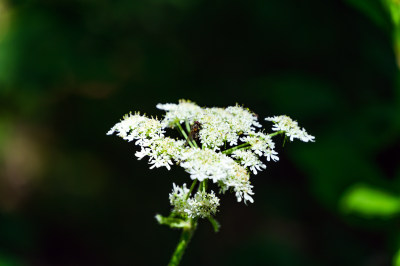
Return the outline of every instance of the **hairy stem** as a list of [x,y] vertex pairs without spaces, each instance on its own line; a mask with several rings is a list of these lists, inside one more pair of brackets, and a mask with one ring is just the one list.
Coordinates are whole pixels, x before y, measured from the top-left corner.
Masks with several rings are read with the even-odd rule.
[[185,251],[192,237],[197,226],[197,221],[194,219],[190,219],[190,226],[187,227],[183,229],[179,242],[174,252],[168,265],[169,266],[178,266]]

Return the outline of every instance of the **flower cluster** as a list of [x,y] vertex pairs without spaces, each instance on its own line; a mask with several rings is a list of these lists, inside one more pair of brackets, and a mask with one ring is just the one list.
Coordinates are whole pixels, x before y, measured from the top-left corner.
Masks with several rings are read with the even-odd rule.
[[[166,112],[162,120],[147,117],[137,113],[127,115],[106,134],[114,133],[128,141],[134,141],[141,149],[134,154],[140,159],[148,157],[151,168],[165,167],[169,170],[174,163],[183,168],[194,182],[201,182],[197,192],[191,195],[192,191],[187,188],[185,183],[181,188],[173,183],[173,191],[169,196],[170,202],[173,207],[172,213],[182,217],[197,218],[195,217],[206,218],[215,215],[220,202],[214,191],[207,193],[205,189],[209,180],[219,187],[220,193],[224,193],[228,190],[234,192],[238,202],[253,202],[253,187],[250,182],[250,172],[256,174],[268,167],[262,161],[263,157],[268,161],[275,161],[279,160],[272,137],[279,134],[283,134],[292,140],[297,138],[305,142],[314,141],[314,137],[310,135],[294,121],[286,116],[276,116],[265,119],[274,123],[272,129],[274,133],[268,134],[258,128],[262,127],[258,120],[258,116],[249,110],[238,105],[225,108],[203,108],[189,101],[182,100],[177,104],[158,104],[156,107]],[[166,136],[165,128],[175,128],[179,130],[184,139],[176,139]],[[193,130],[196,123],[197,129]]]
[[215,215],[219,206],[219,199],[212,190],[211,193],[207,193],[204,191],[199,191],[192,197],[188,197],[189,190],[184,183],[182,187],[177,186],[173,182],[173,190],[169,195],[170,203],[173,207],[173,212],[183,217],[187,217],[194,218],[199,217],[204,218]]
[[277,116],[265,118],[265,120],[274,122],[274,124],[272,128],[272,130],[277,131],[284,131],[286,136],[290,137],[290,141],[293,141],[295,139],[299,139],[304,142],[314,141],[315,137],[310,135],[306,132],[304,128],[299,127],[297,122],[293,120],[289,117],[285,115],[280,115],[282,116]]

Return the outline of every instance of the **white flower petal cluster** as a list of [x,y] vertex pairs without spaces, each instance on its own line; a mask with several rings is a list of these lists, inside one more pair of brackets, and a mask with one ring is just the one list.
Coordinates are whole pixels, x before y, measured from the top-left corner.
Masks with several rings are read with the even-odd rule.
[[218,150],[227,143],[232,146],[237,144],[239,139],[239,135],[248,132],[253,132],[262,125],[257,121],[257,116],[248,110],[238,105],[225,108],[202,108],[192,102],[180,100],[179,104],[158,104],[157,108],[167,111],[161,125],[165,127],[175,127],[177,123],[187,122],[191,124],[195,121],[200,122],[203,130],[200,131],[200,140],[203,146],[214,150]]
[[162,122],[163,127],[169,127],[174,128],[177,123],[182,123],[186,121],[193,123],[201,112],[202,112],[202,108],[195,104],[189,101],[181,100],[180,99],[179,104],[166,103],[168,104],[157,104],[156,106],[158,109],[166,111],[165,117]]
[[151,119],[136,113],[134,115],[130,114],[125,115],[121,121],[115,125],[108,131],[107,136],[117,132],[117,135],[123,138],[128,141],[137,140],[136,144],[140,144],[144,141],[163,137],[165,132],[160,122],[156,119]]
[[250,170],[256,175],[258,171],[262,171],[262,169],[266,169],[266,165],[252,152],[248,150],[237,150],[233,152],[232,157],[239,161],[244,167],[249,167]]
[[237,199],[240,203],[243,197],[246,203],[247,200],[254,202],[249,195],[253,195],[252,188],[249,180],[250,176],[246,168],[240,165],[230,157],[224,154],[216,152],[210,149],[191,148],[185,151],[181,157],[182,161],[181,166],[189,173],[191,178],[201,181],[208,179],[212,180],[214,183],[218,183],[221,188],[221,191],[225,192],[228,188],[232,188],[236,193]]
[[190,218],[197,218],[195,217],[206,218],[212,216],[214,216],[218,210],[218,208],[220,204],[220,200],[215,194],[212,190],[211,193],[207,193],[203,191],[198,191],[193,197],[188,199],[187,204],[185,211]]
[[174,207],[173,212],[183,216],[186,215],[185,209],[187,209],[187,202],[186,197],[189,191],[189,190],[184,183],[182,187],[177,186],[174,182],[173,185],[173,189],[169,196],[170,204]]
[[149,159],[150,169],[154,168],[165,167],[169,170],[173,164],[172,160],[178,158],[185,147],[184,148],[185,141],[181,140],[176,140],[164,136],[165,133],[161,124],[157,119],[148,118],[139,114],[130,114],[124,116],[123,120],[115,125],[107,134],[109,135],[117,132],[117,135],[128,141],[136,140],[135,144],[140,146],[141,150],[135,153],[139,160],[148,155]]
[[310,142],[308,141],[314,142],[315,137],[307,133],[304,128],[300,128],[298,125],[297,121],[292,120],[291,118],[285,115],[270,117],[269,117],[264,120],[275,122],[272,128],[272,130],[277,131],[285,131],[285,135],[289,137],[290,137],[290,141],[293,141],[294,139],[298,139],[304,142]]
[[244,108],[238,105],[234,106],[231,106],[226,108],[225,110],[231,114],[233,115],[233,119],[230,122],[236,132],[240,132],[240,131],[244,132],[253,131],[257,128],[259,128],[262,126],[258,121],[257,115],[256,115],[246,108]]
[[200,115],[197,120],[202,124],[202,129],[199,134],[201,144],[205,147],[214,150],[218,150],[227,142],[231,145],[237,145],[238,137],[237,133],[229,122],[232,118],[232,114],[231,114],[222,108],[206,108]]
[[249,179],[250,177],[248,171],[242,166],[236,163],[236,164],[232,165],[233,168],[230,176],[229,174],[225,179],[220,181],[219,183],[222,193],[225,193],[229,188],[233,188],[236,197],[238,202],[241,202],[243,198],[245,205],[249,200],[252,204],[255,200],[250,196],[255,194],[252,190],[253,186],[250,183]]
[[170,203],[173,207],[173,212],[181,216],[193,218],[198,218],[196,217],[205,218],[215,215],[220,204],[220,200],[212,190],[211,193],[207,193],[204,191],[200,191],[196,193],[193,197],[187,198],[187,195],[189,191],[184,183],[182,187],[176,186],[173,182],[173,190],[169,195]]
[[261,127],[257,120],[257,117],[249,111],[239,106],[232,106],[225,109],[221,108],[205,108],[198,118],[198,121],[201,123],[204,130],[200,130],[200,140],[203,146],[214,150],[218,150],[226,143],[232,146],[238,144],[239,136],[245,132],[254,132],[256,128],[254,127]]
[[206,179],[210,179],[216,182],[226,177],[231,167],[235,162],[231,158],[224,154],[215,152],[209,149],[191,148],[182,153],[180,166],[184,168],[186,172],[190,174],[191,179],[196,179],[202,181]]
[[181,140],[175,140],[168,137],[157,139],[153,139],[149,141],[144,142],[141,146],[141,150],[135,153],[139,160],[145,156],[149,156],[149,164],[153,164],[149,169],[158,168],[163,166],[170,170],[170,165],[173,165],[173,159],[177,160],[181,156],[181,152],[185,150],[185,141]]
[[279,158],[276,151],[274,151],[275,145],[270,136],[265,134],[261,132],[256,132],[258,133],[250,133],[246,136],[240,138],[240,140],[251,145],[251,150],[256,154],[259,156],[265,156],[267,159],[267,161],[273,160],[278,162]]

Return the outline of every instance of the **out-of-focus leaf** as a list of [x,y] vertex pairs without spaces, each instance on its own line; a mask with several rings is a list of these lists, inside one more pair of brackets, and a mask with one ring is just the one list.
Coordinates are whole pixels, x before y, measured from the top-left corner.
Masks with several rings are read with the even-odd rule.
[[0,253],[0,265],[3,266],[19,266],[26,265],[19,260],[12,256],[10,256],[6,254]]
[[344,195],[342,199],[342,205],[343,211],[348,212],[354,212],[366,217],[377,217],[388,218],[400,212],[400,198],[396,196],[390,194],[384,191],[377,189],[364,185],[358,185],[349,189]]
[[400,248],[395,255],[393,259],[393,266],[400,266]]
[[387,14],[386,14],[382,4],[381,1],[377,0],[371,0],[367,1],[363,0],[345,0],[348,4],[353,6],[370,18],[373,22],[379,26],[384,28],[389,29],[390,23]]
[[383,0],[384,5],[385,5],[389,12],[392,20],[393,24],[398,25],[400,22],[400,4],[398,1],[390,0]]

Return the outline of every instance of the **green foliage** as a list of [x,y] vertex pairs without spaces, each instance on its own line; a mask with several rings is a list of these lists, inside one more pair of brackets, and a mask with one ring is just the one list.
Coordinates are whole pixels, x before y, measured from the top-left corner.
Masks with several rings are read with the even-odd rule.
[[393,266],[400,266],[400,249],[395,255],[393,259]]
[[[257,175],[252,181],[257,188],[254,206],[239,208],[230,197],[223,198],[225,208],[216,216],[224,225],[218,235],[201,231],[186,259],[202,265],[372,265],[378,257],[390,262],[397,246],[391,240],[398,231],[398,202],[396,192],[400,191],[399,147],[400,123],[400,88],[393,43],[400,35],[393,22],[397,2],[378,0],[311,0],[306,3],[293,0],[218,1],[178,0],[121,1],[65,0],[7,0],[0,3],[0,258],[0,264],[17,257],[29,264],[48,265],[159,265],[164,263],[175,243],[177,235],[155,224],[153,210],[169,212],[169,206],[157,205],[165,200],[172,177],[181,183],[188,182],[180,171],[153,170],[150,177],[146,164],[132,160],[135,150],[118,141],[112,142],[103,134],[121,115],[133,109],[150,113],[157,102],[174,102],[180,98],[190,98],[202,105],[223,106],[238,103],[253,107],[261,119],[267,114],[286,114],[297,118],[317,138],[317,142],[306,147],[286,141],[288,148],[276,167],[269,164],[266,173]],[[346,199],[352,207],[347,209],[352,215],[369,218],[370,229],[364,229],[365,219],[347,225],[347,215],[338,216],[338,203],[346,211]],[[6,221],[17,214],[22,223]],[[353,184],[366,184],[357,192]],[[391,194],[380,188],[391,188]],[[383,231],[381,221],[387,222]]]
[[379,26],[387,30],[389,30],[391,26],[390,24],[390,20],[388,17],[383,5],[382,6],[382,1],[387,1],[385,0],[371,0],[367,1],[363,0],[345,0],[347,3],[353,6],[359,10],[367,16],[375,23]]
[[360,184],[351,188],[343,195],[342,202],[342,208],[344,212],[351,213],[356,213],[367,218],[378,217],[385,218],[389,218],[399,213],[400,211],[400,197],[392,195],[383,190],[365,185]]
[[173,217],[164,217],[161,215],[157,214],[155,217],[159,224],[164,225],[166,225],[172,228],[186,228],[190,227],[190,223],[188,223],[188,221],[184,219]]

